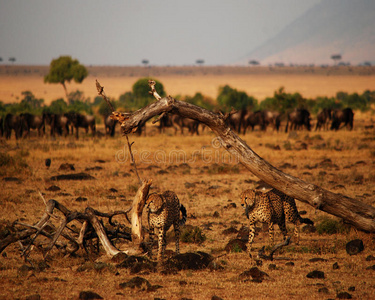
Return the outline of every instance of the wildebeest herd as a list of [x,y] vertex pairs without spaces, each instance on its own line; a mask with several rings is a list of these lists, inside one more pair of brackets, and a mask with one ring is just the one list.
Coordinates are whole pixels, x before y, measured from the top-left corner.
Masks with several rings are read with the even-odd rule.
[[[94,116],[71,112],[70,113],[60,114],[43,113],[41,116],[28,113],[18,114],[20,115],[8,114],[3,118],[0,118],[0,134],[7,139],[11,138],[12,131],[14,131],[16,139],[30,136],[31,130],[36,130],[39,137],[45,135],[47,130],[52,138],[57,135],[66,137],[70,134],[74,135],[78,140],[79,134],[79,128],[84,128],[87,134],[90,128],[93,137],[96,133],[96,122]],[[248,110],[241,110],[231,113],[226,120],[228,125],[237,132],[245,135],[248,128],[254,131],[257,126],[260,131],[266,131],[269,125],[277,132],[280,130],[282,121],[286,121],[285,132],[289,130],[300,130],[305,129],[309,131],[312,129],[310,112],[306,109],[296,109],[286,114],[268,110],[262,110],[253,112]],[[315,130],[338,130],[346,126],[349,130],[353,129],[354,114],[351,108],[333,110],[329,109],[324,109],[317,114]],[[174,128],[174,135],[179,131],[183,134],[185,127],[190,135],[199,134],[199,122],[188,118],[184,118],[175,114],[166,114],[160,118],[158,127],[159,133],[165,132],[166,128]],[[112,120],[109,116],[104,116],[103,119],[105,130],[105,134],[112,137],[115,135],[116,121]],[[136,133],[140,136],[145,130],[146,124],[141,124]],[[202,123],[200,131],[204,131],[205,127]]]
[[23,113],[19,115],[7,114],[4,118],[0,118],[0,130],[1,136],[5,136],[6,140],[11,138],[12,131],[14,131],[16,139],[29,136],[31,129],[37,130],[39,137],[46,134],[46,128],[48,128],[50,136],[54,137],[58,135],[66,137],[69,133],[74,134],[74,129],[76,138],[78,138],[78,128],[84,128],[87,134],[90,128],[93,136],[96,132],[96,124],[94,116],[84,115],[77,113],[54,114],[48,113],[44,113],[40,116],[27,113]]

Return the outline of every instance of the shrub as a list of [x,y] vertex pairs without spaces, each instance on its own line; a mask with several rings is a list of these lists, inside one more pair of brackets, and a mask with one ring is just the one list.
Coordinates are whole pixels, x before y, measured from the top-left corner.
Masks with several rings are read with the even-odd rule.
[[316,225],[316,229],[319,235],[320,234],[331,234],[344,233],[348,233],[350,230],[350,226],[346,225],[341,221],[339,221],[332,219],[328,217],[324,217],[321,222]]
[[198,244],[202,243],[206,240],[206,236],[203,234],[201,229],[197,226],[188,226],[183,229],[181,233],[181,241],[187,243],[194,243]]

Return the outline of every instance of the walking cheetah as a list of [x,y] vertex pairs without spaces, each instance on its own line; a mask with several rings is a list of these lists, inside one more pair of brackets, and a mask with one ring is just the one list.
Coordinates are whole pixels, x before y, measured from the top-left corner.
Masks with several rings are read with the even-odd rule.
[[[187,215],[185,207],[180,203],[176,194],[172,191],[167,191],[161,194],[150,194],[146,202],[148,213],[148,221],[150,232],[150,240],[152,245],[154,237],[154,232],[156,228],[158,231],[158,253],[157,260],[160,262],[163,258],[166,246],[166,233],[173,223],[175,234],[176,254],[179,254],[179,248],[180,226],[185,224]],[[180,211],[183,217],[180,220]]]
[[244,191],[241,195],[241,205],[245,207],[245,211],[250,223],[249,227],[250,227],[249,235],[248,250],[250,252],[255,233],[255,224],[259,221],[268,223],[270,242],[272,245],[274,241],[274,233],[273,228],[275,223],[278,224],[285,240],[287,233],[285,222],[285,216],[287,220],[295,225],[294,233],[298,244],[299,236],[299,227],[300,223],[313,224],[313,222],[306,218],[301,218],[298,212],[294,199],[275,189],[273,189],[267,193],[263,193],[259,191],[249,189]]

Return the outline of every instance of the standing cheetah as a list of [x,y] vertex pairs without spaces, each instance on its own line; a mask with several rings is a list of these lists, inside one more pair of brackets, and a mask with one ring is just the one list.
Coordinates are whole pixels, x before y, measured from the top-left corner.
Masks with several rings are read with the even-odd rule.
[[[157,260],[160,262],[163,258],[166,245],[166,233],[173,223],[175,234],[176,254],[179,254],[179,248],[180,226],[185,224],[187,215],[185,207],[180,203],[176,194],[171,191],[167,191],[159,195],[155,193],[149,195],[146,201],[146,205],[148,212],[148,221],[150,232],[150,240],[152,245],[154,237],[154,230],[158,229],[158,253]],[[180,211],[182,213],[182,217],[180,220]]]
[[299,235],[298,227],[300,223],[313,224],[311,220],[300,217],[294,199],[275,189],[273,189],[267,193],[263,193],[259,191],[249,189],[244,191],[241,195],[241,205],[245,207],[245,211],[250,223],[249,227],[250,227],[249,235],[248,250],[250,252],[255,233],[255,226],[256,222],[264,222],[268,223],[269,229],[269,234],[271,245],[274,241],[274,236],[273,227],[275,223],[277,223],[285,239],[287,234],[285,222],[285,216],[287,220],[295,224],[295,228],[294,232],[298,243]]
[[285,240],[287,233],[285,222],[285,216],[282,205],[283,204],[271,201],[268,195],[263,193],[259,191],[249,189],[244,191],[241,195],[241,205],[245,207],[245,211],[246,215],[249,220],[249,230],[248,253],[252,252],[251,251],[252,244],[255,234],[255,224],[258,222],[264,222],[268,224],[269,235],[270,243],[273,244],[274,240],[274,224],[277,223],[284,236]]

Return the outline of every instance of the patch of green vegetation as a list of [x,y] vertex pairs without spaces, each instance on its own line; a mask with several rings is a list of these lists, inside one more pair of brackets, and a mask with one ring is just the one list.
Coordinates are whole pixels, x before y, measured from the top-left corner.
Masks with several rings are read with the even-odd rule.
[[184,228],[181,233],[181,237],[180,238],[182,242],[189,243],[201,244],[202,243],[206,240],[206,236],[202,233],[201,227],[200,229],[198,226],[190,226]]
[[232,248],[232,252],[237,253],[241,253],[243,251],[241,247],[237,244],[234,244]]
[[340,233],[343,234],[347,234],[350,230],[350,226],[346,225],[341,221],[335,220],[328,217],[323,217],[320,222],[316,225],[316,229],[318,234],[336,234]]

